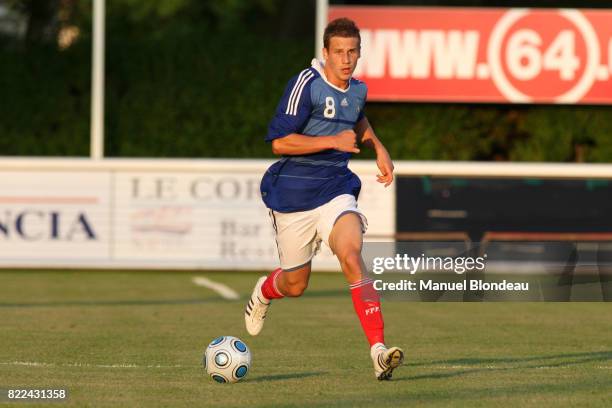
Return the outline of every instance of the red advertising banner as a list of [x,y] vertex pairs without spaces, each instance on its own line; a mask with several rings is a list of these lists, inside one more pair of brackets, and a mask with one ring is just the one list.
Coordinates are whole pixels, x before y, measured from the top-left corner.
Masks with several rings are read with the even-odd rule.
[[354,76],[368,83],[369,100],[390,101],[488,102],[509,103],[612,104],[612,10],[464,8],[434,8],[329,6],[329,19],[348,17],[356,21],[361,30],[362,42],[362,55]]

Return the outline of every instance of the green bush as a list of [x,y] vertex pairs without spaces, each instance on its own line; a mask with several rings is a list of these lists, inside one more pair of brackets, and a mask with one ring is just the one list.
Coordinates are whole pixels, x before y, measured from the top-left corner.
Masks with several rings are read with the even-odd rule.
[[[267,127],[287,80],[310,63],[312,52],[311,40],[287,39],[283,37],[237,29],[201,27],[194,24],[169,24],[149,34],[110,28],[108,32],[106,62],[106,156],[115,157],[272,157],[269,146],[263,142]],[[395,159],[444,160],[584,161],[607,162],[612,161],[612,108],[603,106],[550,106],[463,104],[370,103],[365,110],[369,119]],[[0,115],[0,155],[57,156],[88,156],[89,138],[91,54],[89,39],[85,37],[69,50],[59,51],[52,46],[22,47],[7,43],[1,46],[0,85],[2,92]],[[360,157],[373,157],[370,152]]]
[[107,103],[109,154],[115,156],[246,157],[268,155],[269,146],[262,143],[270,117],[289,77],[310,61],[308,45],[271,38],[261,39],[238,34],[218,36],[195,30],[184,30],[160,37],[157,43],[144,39],[123,47],[109,48],[113,61],[109,66],[109,93]]
[[39,47],[27,50],[7,47],[1,53],[0,76],[1,101],[0,118],[0,155],[55,155],[78,156],[87,155],[89,150],[89,124],[90,66],[88,58],[80,49],[72,49],[61,53],[47,47]]

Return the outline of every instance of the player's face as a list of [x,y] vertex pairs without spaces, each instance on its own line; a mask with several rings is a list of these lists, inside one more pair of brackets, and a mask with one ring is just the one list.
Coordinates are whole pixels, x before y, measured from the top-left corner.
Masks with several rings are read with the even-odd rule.
[[324,69],[327,79],[333,84],[342,88],[346,87],[356,67],[357,62],[360,56],[359,38],[349,37],[331,37],[329,41],[329,47],[323,49],[323,55],[326,61]]

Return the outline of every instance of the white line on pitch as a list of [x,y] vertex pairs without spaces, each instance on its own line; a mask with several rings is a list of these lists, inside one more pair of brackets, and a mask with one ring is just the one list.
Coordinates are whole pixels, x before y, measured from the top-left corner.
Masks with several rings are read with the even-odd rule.
[[139,365],[130,363],[112,364],[94,364],[74,362],[75,363],[52,363],[38,362],[16,361],[10,362],[0,362],[0,365],[17,366],[44,367],[75,367],[98,368],[180,368],[191,367],[193,366],[173,365]]
[[193,281],[196,285],[208,288],[216,292],[221,296],[226,299],[232,300],[236,300],[240,298],[239,294],[235,291],[226,285],[218,282],[215,282],[207,278],[203,277],[194,277]]
[[[446,370],[469,369],[475,369],[500,370],[509,368],[540,369],[570,369],[574,366],[569,365],[561,366],[554,366],[556,365],[548,366],[524,367],[509,365],[498,365],[500,366],[492,365],[433,365],[428,368],[435,370]],[[600,365],[593,368],[600,369],[612,369],[612,366],[604,366]]]
[[[10,362],[0,362],[0,365],[11,366],[47,367],[73,367],[96,368],[187,368],[200,367],[193,365],[139,365],[131,363],[109,364],[95,364],[74,362],[72,363],[52,363],[38,362],[16,361]],[[508,367],[484,366],[468,366],[455,365],[451,366],[431,366],[432,369],[444,370],[467,369],[500,369]],[[535,367],[537,369],[547,368],[558,369],[566,369],[571,367],[565,366],[559,366],[555,367]],[[612,366],[596,366],[593,368],[611,370]],[[522,367],[513,367],[517,369]],[[526,369],[534,367],[525,367]]]

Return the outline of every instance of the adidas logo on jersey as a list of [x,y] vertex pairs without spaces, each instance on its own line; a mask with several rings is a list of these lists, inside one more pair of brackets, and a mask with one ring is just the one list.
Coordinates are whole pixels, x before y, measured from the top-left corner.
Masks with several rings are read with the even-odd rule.
[[343,107],[347,107],[349,104],[347,98],[346,100],[346,96],[341,102],[341,106]]

